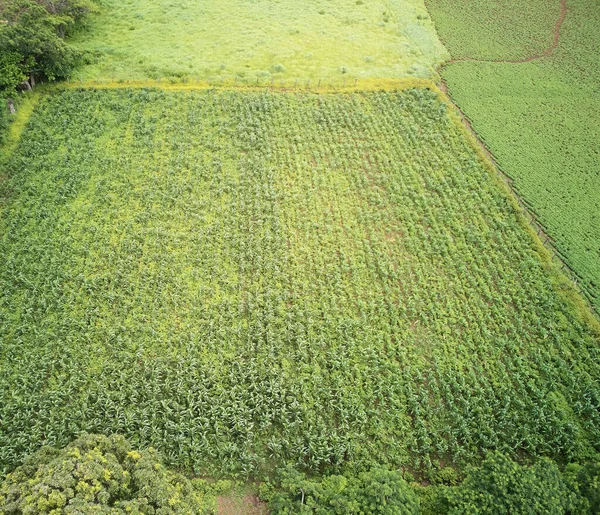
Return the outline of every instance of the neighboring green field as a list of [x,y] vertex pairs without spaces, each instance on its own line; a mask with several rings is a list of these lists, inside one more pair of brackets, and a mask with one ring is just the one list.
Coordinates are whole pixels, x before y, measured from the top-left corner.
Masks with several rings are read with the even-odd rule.
[[440,38],[454,59],[467,58],[498,60],[514,60],[526,58],[531,55],[540,55],[553,43],[553,32],[561,10],[560,0],[486,0],[467,1],[445,0],[424,0],[433,19]]
[[293,0],[211,0],[200,2],[193,0],[172,1],[168,0],[104,0],[101,13],[90,22],[90,30],[74,41],[80,48],[99,53],[97,62],[82,69],[75,78],[87,80],[100,79],[139,80],[151,78],[216,79],[222,77],[237,77],[254,83],[286,79],[336,80],[363,78],[434,77],[436,66],[447,58],[447,52],[438,39],[422,0],[311,0],[300,2]]
[[[471,121],[473,126],[496,158],[501,169],[515,180],[514,187],[537,215],[566,261],[580,277],[580,283],[596,308],[600,310],[600,68],[598,64],[598,49],[600,42],[600,11],[597,0],[568,0],[567,12],[557,48],[549,57],[521,64],[461,62],[448,65],[442,72],[452,97]],[[439,6],[432,11],[440,32],[450,31],[454,25],[444,23],[447,17],[435,15],[446,3],[431,0]],[[489,20],[483,17],[480,21],[481,32],[488,27]],[[506,58],[513,56],[513,52],[507,48]],[[514,11],[521,13],[521,3]],[[498,24],[496,31],[506,26]]]
[[43,443],[64,444],[80,431],[124,434],[137,446],[155,445],[173,465],[209,474],[257,474],[289,461],[313,471],[386,464],[422,470],[441,461],[461,466],[493,448],[521,457],[544,454],[558,458],[583,458],[600,449],[600,339],[556,287],[569,288],[555,278],[507,194],[480,159],[436,93],[423,89],[402,92],[328,95],[231,91],[172,93],[145,90],[67,91],[43,98],[9,163],[0,233],[0,462],[7,469]]

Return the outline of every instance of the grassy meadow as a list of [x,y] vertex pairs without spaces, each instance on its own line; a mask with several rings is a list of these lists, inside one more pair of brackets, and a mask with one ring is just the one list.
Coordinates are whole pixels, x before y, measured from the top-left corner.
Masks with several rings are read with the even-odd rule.
[[313,472],[367,468],[376,463],[421,472],[443,463],[476,463],[487,450],[499,449],[516,457],[551,456],[559,460],[587,458],[600,449],[600,360],[597,331],[583,319],[521,215],[436,92],[421,88],[389,93],[328,94],[218,91],[119,90],[71,90],[46,95],[40,102],[6,168],[0,236],[0,466],[7,471],[42,444],[65,444],[82,431],[124,434],[136,447],[155,446],[173,466],[203,474],[259,477],[286,462]]
[[177,2],[169,0],[104,0],[99,14],[90,19],[89,30],[75,38],[72,42],[78,47],[89,51],[97,57],[75,75],[75,79],[92,80],[196,79],[213,80],[223,77],[262,83],[292,79],[334,81],[361,78],[396,78],[408,76],[430,78],[435,76],[435,67],[447,58],[448,54],[437,38],[427,11],[421,0],[311,0],[301,3],[291,0],[210,0],[203,2],[184,0]]
[[[596,309],[600,311],[600,69],[598,65],[598,35],[600,31],[600,11],[596,0],[567,0],[567,10],[557,47],[549,56],[526,63],[478,62],[457,62],[444,67],[442,74],[452,97],[470,120],[474,129],[494,155],[501,169],[514,180],[514,187],[536,215],[564,259],[579,277],[579,284]],[[510,26],[502,22],[502,18],[489,18],[473,7],[471,14],[478,12],[481,16],[478,23],[468,22],[475,29],[467,35],[454,30],[457,16],[456,6],[445,1],[431,0],[433,18],[453,57],[462,58],[467,54],[486,59],[499,58],[508,60],[524,56],[526,36],[515,38]],[[528,5],[527,10],[537,6],[538,15],[529,17],[530,35],[541,42],[538,46],[526,49],[538,54],[545,44],[551,44],[553,27],[548,18],[550,11],[558,17],[560,4],[558,0],[549,9],[544,1]],[[504,53],[489,52],[485,42],[490,24],[506,35],[507,44],[502,46]],[[523,4],[516,4],[511,7],[514,16],[521,16]],[[535,35],[543,31],[549,36],[544,40]],[[466,47],[466,40],[477,49]]]

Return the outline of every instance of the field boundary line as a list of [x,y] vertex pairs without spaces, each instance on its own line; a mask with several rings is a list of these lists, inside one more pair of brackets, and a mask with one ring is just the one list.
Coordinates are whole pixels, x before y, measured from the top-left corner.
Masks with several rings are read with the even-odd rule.
[[138,81],[69,81],[58,84],[41,86],[47,91],[54,91],[68,89],[142,89],[147,88],[168,91],[207,91],[211,90],[236,91],[261,91],[270,90],[280,92],[342,93],[351,93],[365,91],[401,91],[409,89],[439,89],[434,80],[428,79],[407,77],[395,79],[388,78],[372,79],[361,79],[357,78],[340,82],[304,79],[261,82],[249,80],[237,80],[233,78],[221,79],[213,81],[199,80],[194,80],[183,82],[173,82],[161,79]]

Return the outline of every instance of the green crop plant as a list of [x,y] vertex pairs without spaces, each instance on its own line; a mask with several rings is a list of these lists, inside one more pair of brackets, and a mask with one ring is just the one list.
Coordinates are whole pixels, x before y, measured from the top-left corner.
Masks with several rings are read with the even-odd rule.
[[600,450],[599,335],[557,286],[566,289],[511,200],[437,93],[426,89],[344,94],[280,93],[269,91],[171,91],[122,89],[57,91],[42,97],[4,168],[0,238],[0,463],[6,472],[43,444],[63,446],[82,431],[124,434],[135,448],[159,448],[168,464],[203,474],[257,477],[289,462],[305,471],[367,470],[376,465],[426,472],[444,463],[476,463],[487,450],[499,449],[514,457],[545,455],[561,460],[585,458]]

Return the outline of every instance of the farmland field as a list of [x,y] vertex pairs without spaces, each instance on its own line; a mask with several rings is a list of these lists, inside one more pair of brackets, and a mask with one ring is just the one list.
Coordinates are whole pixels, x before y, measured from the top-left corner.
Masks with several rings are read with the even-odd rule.
[[600,360],[597,331],[586,322],[505,190],[487,168],[438,94],[426,89],[381,93],[327,94],[220,91],[173,92],[123,89],[114,91],[72,90],[44,96],[7,165],[0,227],[0,466],[8,470],[43,443],[64,444],[81,431],[124,434],[136,445],[158,447],[171,465],[214,475],[256,475],[289,461],[314,472],[383,464],[422,470],[440,462],[460,465],[478,460],[487,449],[500,449],[516,457],[546,455],[561,459],[585,458],[600,450]]
[[561,0],[530,0],[526,2],[515,0],[480,0],[464,2],[458,2],[451,0],[424,0],[434,22],[440,38],[454,59],[471,58],[489,60],[514,60],[526,58],[531,55],[540,55],[553,43],[553,31],[561,11]]
[[102,4],[101,13],[90,21],[90,30],[75,38],[76,45],[97,55],[93,63],[81,69],[74,78],[86,80],[135,80],[168,78],[176,80],[212,79],[224,77],[263,83],[273,80],[306,79],[336,81],[359,78],[395,78],[409,76],[429,78],[435,76],[435,67],[447,58],[447,52],[438,39],[422,0],[310,0],[303,2],[291,0],[212,0],[200,2],[193,0],[174,2],[167,0],[104,0]]
[[[598,65],[598,51],[600,28],[600,10],[596,0],[567,0],[564,22],[560,27],[558,45],[547,56],[524,63],[466,61],[449,64],[441,71],[452,97],[470,120],[473,127],[494,155],[501,169],[514,180],[514,187],[536,215],[565,261],[574,271],[584,292],[596,309],[600,312],[600,69]],[[504,23],[502,18],[481,16],[476,24],[469,16],[459,23],[455,5],[442,0],[431,0],[429,4],[434,21],[454,57],[460,60],[470,55],[477,58],[510,60],[525,57],[525,50],[539,56],[544,44],[552,44],[553,27],[546,18],[552,13],[556,15],[555,24],[559,19],[560,2],[538,2],[523,4],[502,3],[512,16],[521,16],[523,9],[538,8],[538,15],[527,16],[526,36],[516,37],[510,25]],[[487,32],[503,34],[514,42],[501,46],[504,53],[488,52],[483,35]],[[454,30],[454,24],[468,22],[473,29],[469,34]],[[520,45],[530,36],[541,43],[536,48]],[[547,30],[547,39],[536,36],[543,30]],[[474,7],[470,14],[487,12]],[[490,2],[473,2],[478,7]]]

